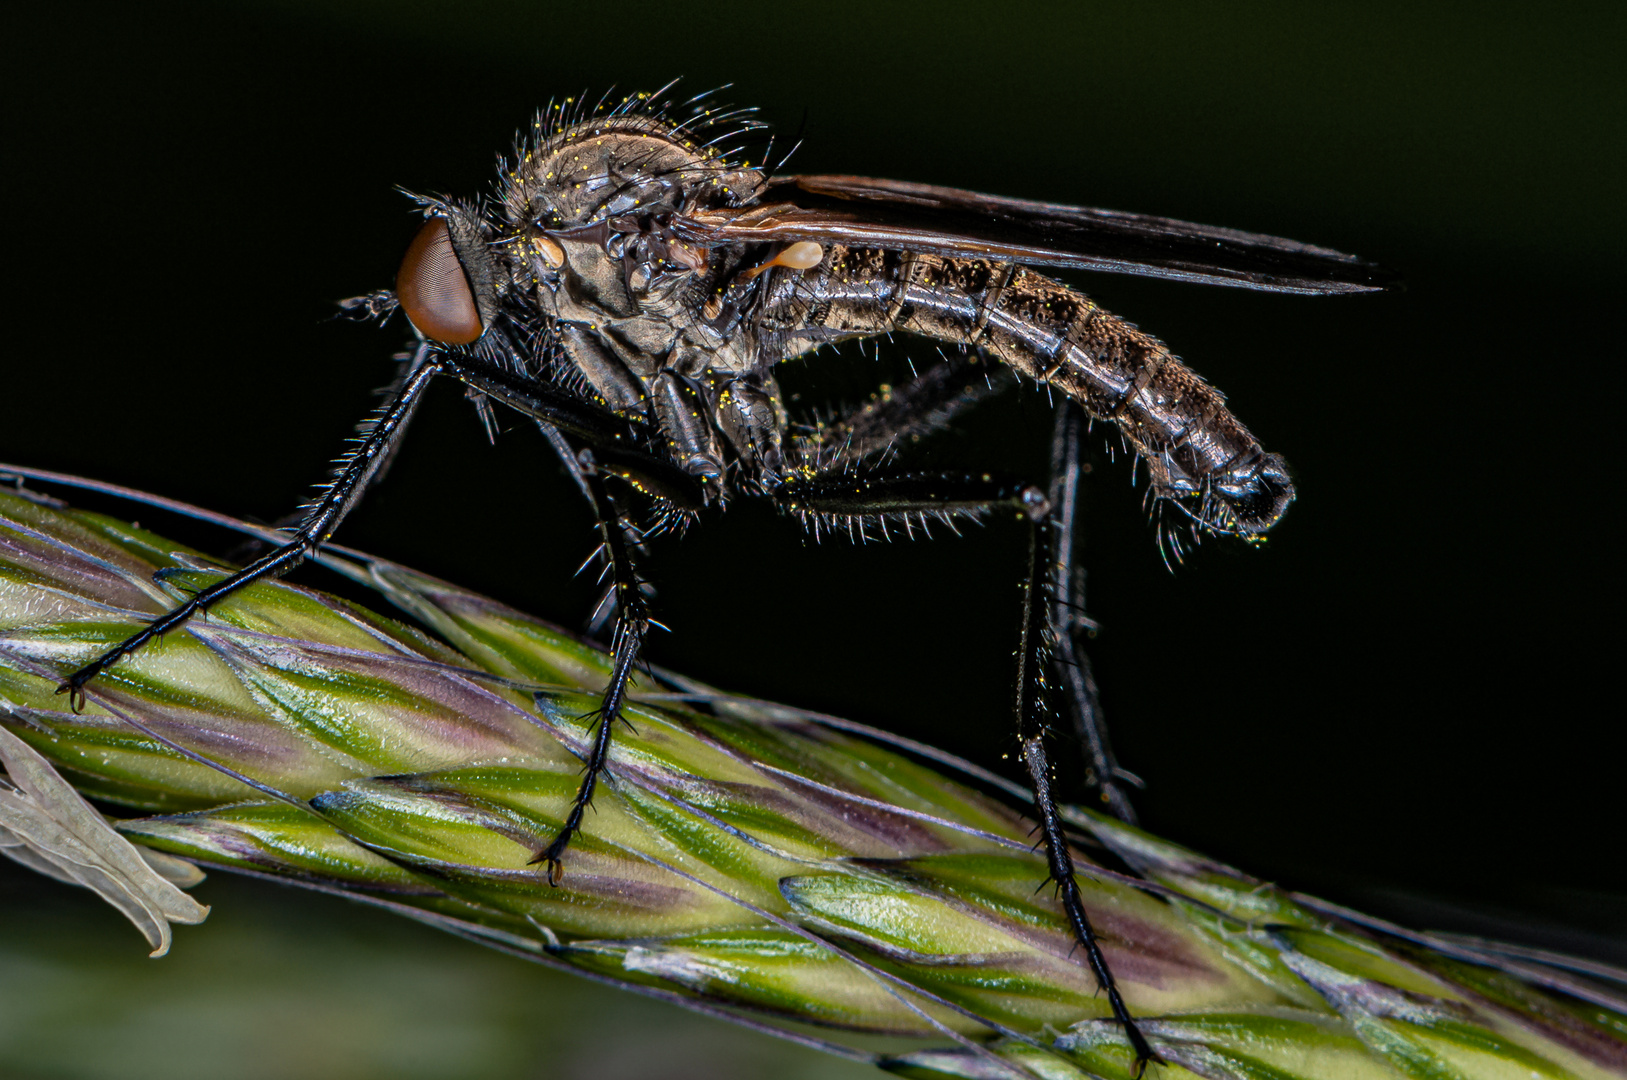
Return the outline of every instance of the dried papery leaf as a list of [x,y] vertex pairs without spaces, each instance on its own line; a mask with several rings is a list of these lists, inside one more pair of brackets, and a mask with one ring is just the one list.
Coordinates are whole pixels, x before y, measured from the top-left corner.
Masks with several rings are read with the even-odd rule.
[[[600,651],[496,602],[377,559],[340,551],[324,561],[419,619],[445,642],[345,602],[284,582],[254,587],[97,680],[81,717],[53,692],[61,674],[163,607],[177,585],[219,576],[192,552],[111,519],[0,492],[0,731],[24,775],[50,758],[54,806],[68,785],[151,814],[118,823],[121,834],[177,860],[283,878],[433,923],[501,950],[763,1027],[782,1018],[863,1033],[927,1037],[945,1045],[892,1057],[782,1032],[909,1076],[1130,1078],[1134,1054],[1078,957],[1031,834],[1022,803],[997,799],[948,774],[1000,780],[938,752],[795,709],[735,698],[660,672],[642,674],[587,823],[555,888],[532,861],[558,828],[576,786],[607,661]],[[1416,934],[1277,888],[1098,813],[1067,807],[1084,902],[1128,1003],[1160,1056],[1159,1079],[1294,1080],[1627,1077],[1627,973]],[[78,882],[88,874],[59,852],[86,844],[18,783],[3,793],[10,852],[45,872]],[[166,881],[127,851],[118,867],[139,889],[93,880],[156,934],[167,934]],[[81,801],[84,829],[112,831]]]
[[61,881],[91,889],[126,916],[149,941],[154,958],[166,954],[171,942],[170,923],[201,923],[210,910],[180,890],[174,879],[193,885],[202,878],[201,872],[159,852],[152,861],[116,830],[37,752],[6,728],[0,726],[0,763],[5,769],[0,781],[0,853]]

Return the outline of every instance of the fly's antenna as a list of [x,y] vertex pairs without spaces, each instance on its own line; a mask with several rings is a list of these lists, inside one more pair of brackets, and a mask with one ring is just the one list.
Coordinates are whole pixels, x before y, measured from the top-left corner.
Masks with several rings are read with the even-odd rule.
[[348,320],[358,322],[376,321],[382,324],[398,309],[399,303],[393,290],[381,289],[363,295],[346,298],[337,302],[337,309],[326,321]]

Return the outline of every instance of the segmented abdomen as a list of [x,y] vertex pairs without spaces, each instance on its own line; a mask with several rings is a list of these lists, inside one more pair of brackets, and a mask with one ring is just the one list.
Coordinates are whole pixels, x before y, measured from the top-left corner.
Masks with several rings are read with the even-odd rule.
[[831,247],[817,269],[775,276],[759,322],[765,344],[788,357],[833,340],[905,330],[951,344],[981,347],[1020,373],[1066,393],[1096,418],[1113,422],[1148,466],[1155,496],[1176,501],[1206,528],[1246,535],[1261,534],[1279,519],[1295,493],[1281,457],[1268,453],[1226,407],[1222,395],[1170,353],[1161,342],[1101,308],[1088,297],[1038,273],[1011,264],[858,248]]

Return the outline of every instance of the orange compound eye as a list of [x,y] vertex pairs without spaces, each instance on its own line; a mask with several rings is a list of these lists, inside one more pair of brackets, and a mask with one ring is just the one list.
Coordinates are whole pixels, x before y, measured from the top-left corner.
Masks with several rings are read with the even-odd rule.
[[479,339],[484,329],[468,277],[453,246],[446,221],[443,217],[433,217],[428,220],[410,244],[397,275],[396,296],[407,317],[426,338],[443,344],[466,345]]

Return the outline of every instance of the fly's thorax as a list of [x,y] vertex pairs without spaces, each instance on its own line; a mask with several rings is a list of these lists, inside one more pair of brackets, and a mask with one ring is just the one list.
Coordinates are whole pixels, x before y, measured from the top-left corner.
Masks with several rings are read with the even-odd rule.
[[688,279],[707,265],[707,253],[676,241],[665,226],[672,216],[702,208],[736,206],[755,197],[764,180],[759,171],[733,166],[677,128],[650,117],[620,115],[554,129],[541,121],[534,141],[505,175],[501,199],[509,227],[529,253],[539,304],[546,313],[574,321],[632,318],[643,312],[671,318],[684,312]]
[[586,225],[615,215],[685,211],[700,207],[738,206],[755,197],[765,180],[759,171],[733,165],[671,126],[649,117],[624,116],[585,122],[550,132],[539,129],[535,143],[522,150],[514,168],[507,173],[503,196],[507,216],[514,224],[556,228]]
[[552,276],[539,282],[539,295],[550,293],[555,312],[561,318],[592,322],[606,319],[631,318],[640,314],[641,306],[633,294],[622,260],[610,256],[603,247],[591,240],[566,239],[558,243],[564,254],[563,263]]
[[708,289],[705,277],[685,271],[639,274],[639,267],[609,256],[589,245],[572,242],[564,246],[566,257],[560,269],[534,286],[538,306],[545,315],[561,322],[583,326],[602,339],[641,378],[667,368],[692,378],[716,367],[741,373],[752,366],[752,358],[745,354],[754,338],[737,326],[714,326],[701,315]]

